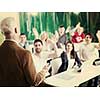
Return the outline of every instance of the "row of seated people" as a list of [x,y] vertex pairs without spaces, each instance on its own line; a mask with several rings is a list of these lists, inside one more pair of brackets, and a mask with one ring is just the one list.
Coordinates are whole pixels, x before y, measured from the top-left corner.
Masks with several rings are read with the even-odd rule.
[[[99,45],[95,43],[91,43],[92,39],[92,38],[91,34],[87,34],[85,38],[85,41],[81,43],[74,43],[75,48],[74,48],[78,55],[82,62],[83,61],[87,60],[92,57],[98,58],[98,53]],[[55,47],[55,43],[52,42],[52,44],[54,48],[53,47],[54,50],[53,50],[49,51],[50,50],[47,51],[46,49],[48,48],[44,46],[44,45],[43,41],[42,44],[43,46],[39,49],[42,49],[39,51],[45,51],[45,53],[54,53],[52,52],[56,53],[54,51],[56,49],[54,49]],[[35,47],[35,46],[33,43],[32,45],[27,47],[27,42],[24,47],[24,49],[26,45],[26,49],[30,49],[31,52],[35,52],[33,54],[36,52]],[[58,56],[60,56],[63,50],[64,51],[65,51],[65,47],[63,44],[62,48],[58,48],[56,47],[57,50],[56,50],[58,54]],[[45,58],[49,58],[51,57],[47,57]],[[44,47],[45,47],[46,48],[45,50]],[[48,54],[43,54],[46,55]],[[58,52],[59,50],[59,54]],[[53,56],[52,58],[54,58]]]
[[[51,74],[52,75],[68,70],[76,65],[77,65],[79,69],[80,68],[82,64],[82,62],[86,61],[93,57],[96,58],[100,57],[99,56],[98,54],[99,44],[93,43],[92,42],[92,36],[89,32],[85,37],[84,42],[80,43],[73,44],[71,41],[67,41],[65,45],[63,45],[60,43],[61,48],[57,47],[56,43],[54,42],[52,42],[53,49],[52,51],[48,51],[42,48],[44,47],[42,40],[38,39],[35,40],[33,45],[32,45],[34,49],[34,53],[32,53],[33,59],[34,63],[35,61],[35,65],[38,73],[47,62],[47,60],[51,62],[49,62],[51,65],[52,71],[50,72]],[[98,30],[97,35],[98,41],[99,39],[99,37],[100,33]],[[50,60],[47,59],[52,59]]]
[[[90,33],[86,34],[86,35],[84,34],[84,28],[80,26],[80,23],[78,23],[74,29],[72,29],[69,27],[65,30],[64,26],[61,25],[58,30],[58,32],[57,31],[55,31],[55,34],[50,39],[47,32],[44,32],[39,36],[39,34],[36,28],[33,28],[33,32],[36,39],[40,39],[42,41],[42,43],[41,42],[42,46],[39,47],[37,48],[34,43],[34,45],[32,45],[33,47],[32,47],[33,49],[31,49],[31,50],[29,49],[30,47],[27,48],[27,44],[26,44],[26,48],[29,49],[31,52],[34,52],[32,55],[32,56],[35,56],[33,57],[34,62],[40,62],[40,63],[36,63],[36,69],[41,69],[43,67],[43,65],[45,65],[46,62],[47,61],[47,59],[54,58],[57,56],[57,57],[60,57],[60,58],[53,60],[50,62],[52,66],[52,72],[51,72],[51,75],[57,74],[56,73],[62,72],[68,69],[67,68],[70,68],[68,66],[71,66],[70,63],[69,64],[67,64],[67,67],[64,68],[64,67],[61,67],[61,66],[64,66],[62,62],[64,61],[62,60],[63,58],[61,58],[61,55],[62,55],[63,51],[66,52],[67,51],[68,52],[68,49],[66,49],[67,46],[66,46],[68,39],[67,40],[66,33],[67,35],[70,33],[70,39],[69,40],[71,40],[72,41],[72,43],[71,42],[69,42],[72,45],[74,44],[74,46],[72,46],[72,51],[69,50],[72,53],[72,55],[70,53],[69,54],[67,54],[67,58],[66,59],[69,59],[67,61],[69,61],[70,62],[71,61],[71,64],[74,64],[72,62],[78,62],[79,64],[81,61],[83,62],[86,61],[91,58],[94,57],[94,58],[98,58],[100,56],[98,54],[99,45],[98,44],[93,44],[93,43],[91,43],[92,42],[92,39],[93,38],[92,35]],[[77,56],[79,60],[79,62],[78,61],[76,61],[76,58],[75,57],[77,57],[74,55],[74,52],[76,52],[76,54],[79,55]],[[99,29],[97,33],[98,42],[100,40],[99,38],[99,33],[100,33]],[[39,54],[39,52],[41,53],[41,52],[46,51],[44,54],[41,54],[41,56],[40,55],[38,55]],[[37,52],[37,49],[42,49],[38,52],[38,54],[36,53]],[[74,58],[75,59],[75,61],[74,60],[72,61],[72,58]],[[60,70],[60,68],[62,68],[61,71],[59,71]],[[71,47],[68,48],[71,49]],[[55,45],[57,45],[57,47]],[[64,58],[65,61],[65,58]],[[66,63],[65,66],[66,66]],[[75,48],[74,47],[75,46]],[[71,58],[71,57],[73,57]],[[40,59],[40,58],[42,58]],[[25,48],[25,47],[24,47]],[[76,51],[77,51],[77,52]],[[72,52],[73,52],[73,53]],[[56,55],[55,55],[56,54]],[[43,55],[43,56],[42,55]],[[71,59],[71,60],[70,59]],[[77,64],[78,65],[78,64]]]

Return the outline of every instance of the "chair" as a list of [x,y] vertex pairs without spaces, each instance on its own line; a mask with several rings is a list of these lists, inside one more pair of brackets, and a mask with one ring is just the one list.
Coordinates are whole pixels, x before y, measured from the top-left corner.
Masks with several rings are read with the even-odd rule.
[[52,70],[51,74],[54,75],[58,72],[58,70],[62,63],[61,58],[58,58],[51,61]]

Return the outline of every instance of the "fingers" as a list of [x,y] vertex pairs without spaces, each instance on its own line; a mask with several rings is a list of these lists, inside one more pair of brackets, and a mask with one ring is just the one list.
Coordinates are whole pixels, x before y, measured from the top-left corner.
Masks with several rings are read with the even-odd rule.
[[43,68],[43,69],[48,70],[49,64],[47,63]]
[[100,37],[100,30],[98,30],[96,34],[97,37]]

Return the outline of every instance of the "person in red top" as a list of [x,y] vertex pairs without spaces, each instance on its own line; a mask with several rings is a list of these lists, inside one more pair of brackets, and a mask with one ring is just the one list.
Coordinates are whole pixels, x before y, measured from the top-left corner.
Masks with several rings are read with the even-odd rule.
[[72,35],[71,33],[72,36],[71,41],[74,43],[78,43],[83,42],[84,37],[85,39],[85,34],[82,32],[84,31],[83,27],[79,27],[76,32],[75,31]]

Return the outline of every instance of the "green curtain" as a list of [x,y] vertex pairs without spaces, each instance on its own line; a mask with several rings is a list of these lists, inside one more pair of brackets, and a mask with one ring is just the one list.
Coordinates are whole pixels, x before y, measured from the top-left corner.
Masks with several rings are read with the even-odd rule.
[[89,12],[89,27],[90,31],[93,35],[94,37],[94,41],[96,41],[97,43],[97,39],[96,34],[97,30],[100,30],[100,12]]
[[24,34],[28,35],[27,28],[27,19],[28,21],[27,17],[27,13],[25,12],[21,12],[19,13],[20,25],[20,29],[21,33],[26,33]]
[[[39,33],[39,34],[43,31],[47,31],[49,34],[50,37],[55,31],[56,30],[58,30],[58,28],[60,25],[64,25],[65,28],[68,28],[66,27],[70,25],[74,27],[75,27],[75,25],[79,22],[81,22],[81,25],[87,29],[87,21],[86,12],[79,13],[78,15],[72,12],[38,12],[37,15],[33,16],[35,15],[30,15],[30,16],[26,13],[28,12],[21,12],[20,15],[20,22],[21,32],[22,32],[26,33],[29,40],[33,40],[34,38],[34,34],[32,33],[32,29],[33,27],[37,28],[37,29]],[[29,25],[29,29],[27,29],[27,22],[29,22],[28,25],[29,23],[28,27]]]

